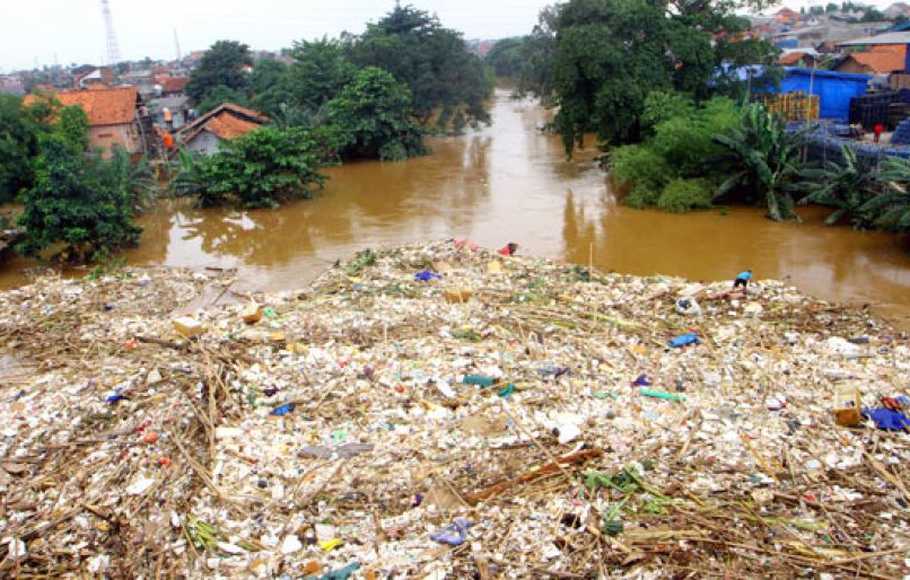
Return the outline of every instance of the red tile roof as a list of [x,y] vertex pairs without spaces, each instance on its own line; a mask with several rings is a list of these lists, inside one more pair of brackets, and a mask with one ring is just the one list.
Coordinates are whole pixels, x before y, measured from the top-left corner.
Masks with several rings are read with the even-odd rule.
[[[138,89],[134,87],[119,87],[117,88],[59,92],[52,96],[64,106],[79,106],[86,112],[90,126],[97,126],[128,124],[134,121],[136,114],[138,95]],[[30,95],[25,98],[25,104],[30,104],[44,97]]]
[[189,81],[189,79],[185,77],[179,77],[160,76],[156,77],[156,84],[161,85],[164,93],[179,93],[184,91]]
[[260,128],[260,124],[248,121],[234,116],[227,112],[223,112],[219,115],[214,117],[205,125],[204,129],[214,134],[222,140],[231,140],[241,136],[254,130]]
[[789,52],[791,53],[782,54],[779,59],[779,64],[785,66],[792,66],[798,64],[806,55],[806,53],[800,52]]
[[214,134],[222,140],[228,140],[236,138],[256,129],[269,122],[268,118],[260,113],[231,103],[224,103],[180,130],[182,143],[188,143],[194,139],[203,131],[208,131]]
[[899,46],[889,46],[886,50],[885,46],[865,52],[860,52],[852,53],[847,57],[853,59],[858,63],[868,69],[872,72],[882,74],[905,70],[906,64],[906,45]]

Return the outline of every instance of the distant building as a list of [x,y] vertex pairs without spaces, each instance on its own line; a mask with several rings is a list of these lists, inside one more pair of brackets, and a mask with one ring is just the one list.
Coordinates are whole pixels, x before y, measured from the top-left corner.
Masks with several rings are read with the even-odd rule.
[[779,57],[778,64],[785,66],[812,67],[816,65],[818,60],[818,54],[812,49],[797,49],[786,51]]
[[178,142],[188,150],[205,154],[211,154],[217,151],[222,142],[233,140],[259,128],[269,122],[268,118],[260,113],[231,103],[225,103],[186,126],[178,133]]
[[114,78],[113,71],[110,67],[99,67],[83,73],[77,74],[74,78],[74,89],[84,89],[94,87],[109,87],[113,85]]
[[170,96],[183,94],[190,79],[186,77],[178,77],[162,75],[155,76],[156,93],[160,96]]
[[17,96],[23,96],[25,93],[23,82],[18,77],[10,76],[0,76],[0,94],[11,94]]
[[[64,106],[79,106],[86,112],[90,128],[90,140],[92,147],[101,148],[107,157],[114,146],[121,146],[130,154],[143,152],[143,140],[139,123],[139,111],[142,104],[136,87],[119,87],[88,90],[59,92],[51,95]],[[47,97],[30,95],[26,99],[26,104]]]
[[907,45],[881,45],[873,47],[871,50],[847,54],[835,68],[839,72],[882,75],[905,71],[907,67]]

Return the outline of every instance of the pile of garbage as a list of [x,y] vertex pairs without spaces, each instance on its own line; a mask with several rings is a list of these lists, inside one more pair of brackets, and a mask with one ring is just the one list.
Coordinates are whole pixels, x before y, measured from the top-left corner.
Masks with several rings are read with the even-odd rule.
[[910,350],[907,338],[864,310],[816,301],[776,281],[759,281],[733,294],[729,284],[699,284],[673,278],[606,274],[577,266],[492,252],[452,240],[356,254],[298,292],[269,295],[235,293],[231,271],[126,270],[93,279],[44,278],[0,298],[0,575],[90,575],[114,577],[461,578],[749,575],[895,578],[910,574],[910,440],[908,429]]

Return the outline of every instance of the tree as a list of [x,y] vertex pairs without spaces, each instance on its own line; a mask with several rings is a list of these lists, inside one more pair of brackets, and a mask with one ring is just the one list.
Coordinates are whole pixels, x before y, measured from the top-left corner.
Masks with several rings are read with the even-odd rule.
[[284,130],[272,127],[263,127],[225,144],[219,152],[209,156],[195,157],[182,153],[180,172],[174,186],[178,193],[198,196],[199,204],[204,207],[235,201],[243,207],[277,207],[282,201],[299,197],[309,197],[323,185],[325,178],[319,171],[322,166],[319,145],[305,129],[293,128]]
[[350,48],[351,60],[358,66],[383,68],[410,88],[415,112],[426,123],[435,112],[454,117],[455,111],[461,111],[469,123],[489,122],[489,115],[485,108],[485,102],[492,93],[494,81],[487,74],[481,59],[467,50],[462,34],[454,30],[443,27],[437,18],[410,6],[397,6],[377,23],[368,24],[366,32],[352,42]]
[[12,95],[0,94],[0,200],[7,201],[13,198],[21,191],[31,186],[33,179],[33,162],[38,152],[38,141],[40,125],[23,105],[21,99]]
[[250,104],[257,110],[262,112],[271,117],[277,114],[285,104],[291,101],[292,95],[287,81],[288,67],[282,62],[272,59],[263,59],[256,63],[250,77],[250,90],[253,96]]
[[741,126],[715,137],[716,142],[728,150],[727,161],[734,165],[733,174],[717,189],[717,198],[722,197],[732,192],[746,192],[746,198],[761,202],[767,206],[769,217],[776,221],[796,218],[793,199],[788,190],[800,170],[799,149],[803,141],[803,133],[788,133],[784,122],[777,116],[769,112],[759,103],[749,105],[743,109]]
[[249,85],[248,75],[245,71],[245,67],[253,65],[252,57],[248,45],[233,41],[217,41],[204,55],[199,65],[191,74],[190,80],[186,88],[187,94],[197,103],[201,102],[217,87],[224,87],[239,91],[246,91]]
[[114,250],[137,242],[141,231],[131,220],[136,200],[129,156],[122,148],[115,148],[112,159],[105,161],[98,152],[86,153],[81,140],[72,133],[79,124],[76,112],[65,113],[69,120],[65,128],[59,124],[53,131],[40,136],[40,153],[35,164],[35,183],[23,197],[24,209],[18,223],[24,230],[25,237],[18,249],[27,255],[35,255],[53,244],[62,243],[66,246],[64,254],[72,261],[83,261],[96,259]]
[[288,84],[293,97],[291,105],[298,108],[316,111],[333,98],[349,83],[353,80],[357,72],[357,67],[347,58],[345,46],[340,41],[324,38],[313,42],[304,41],[295,42],[291,54],[294,60],[288,71]]
[[673,90],[690,93],[700,101],[710,96],[712,86],[728,86],[727,79],[716,79],[716,71],[722,68],[733,70],[740,64],[770,61],[775,49],[764,42],[740,41],[738,34],[747,28],[748,22],[732,13],[736,2],[664,2],[649,0],[572,0],[543,11],[529,43],[529,52],[536,61],[530,68],[540,69],[526,84],[535,93],[559,109],[553,127],[561,134],[568,154],[581,143],[585,133],[594,132],[603,143],[621,144],[638,141],[641,137],[641,117],[645,100],[651,92]]
[[527,37],[514,37],[501,40],[496,43],[485,58],[486,63],[491,67],[496,75],[500,77],[515,78],[520,78],[526,65],[526,45],[528,41]]
[[212,110],[225,103],[231,103],[243,106],[251,106],[247,94],[243,91],[230,88],[226,86],[218,86],[209,91],[204,100],[198,103],[196,107],[200,114],[204,114]]
[[828,3],[825,8],[825,12],[829,14],[833,13],[838,11],[838,7],[837,4],[833,3]]
[[368,67],[358,72],[354,80],[342,90],[340,94],[326,105],[329,123],[337,127],[343,137],[342,158],[368,158],[386,160],[401,160],[425,153],[422,137],[422,130],[412,121],[412,102],[410,92],[406,86],[396,80],[390,73],[375,67]]

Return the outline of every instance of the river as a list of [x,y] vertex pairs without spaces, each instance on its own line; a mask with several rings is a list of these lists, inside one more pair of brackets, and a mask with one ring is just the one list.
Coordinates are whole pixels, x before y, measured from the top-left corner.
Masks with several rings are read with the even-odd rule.
[[[639,275],[668,274],[699,280],[727,280],[750,267],[758,278],[783,278],[811,294],[834,301],[873,304],[889,317],[910,320],[910,253],[906,240],[895,235],[854,231],[846,227],[829,228],[820,223],[826,212],[818,208],[802,208],[803,224],[778,224],[765,219],[761,210],[741,207],[680,215],[629,209],[619,204],[603,171],[596,166],[594,150],[583,151],[567,161],[559,138],[539,132],[549,113],[531,101],[513,101],[505,90],[498,90],[492,105],[493,126],[462,137],[431,139],[432,155],[400,163],[359,162],[329,169],[326,190],[314,199],[296,202],[271,211],[195,210],[183,202],[165,202],[139,219],[144,231],[140,247],[125,253],[129,264],[239,268],[238,289],[280,290],[298,288],[336,261],[364,248],[451,237],[467,237],[482,245],[497,248],[512,240],[520,244],[522,252],[586,264],[592,249],[595,264],[603,269]],[[23,283],[24,259],[10,261],[0,275],[0,286],[9,287]]]

